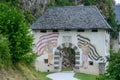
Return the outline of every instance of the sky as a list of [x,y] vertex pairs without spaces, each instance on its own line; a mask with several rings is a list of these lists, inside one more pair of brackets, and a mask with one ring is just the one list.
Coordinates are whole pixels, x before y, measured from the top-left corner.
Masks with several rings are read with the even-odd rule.
[[115,0],[116,2],[116,4],[120,4],[120,0]]

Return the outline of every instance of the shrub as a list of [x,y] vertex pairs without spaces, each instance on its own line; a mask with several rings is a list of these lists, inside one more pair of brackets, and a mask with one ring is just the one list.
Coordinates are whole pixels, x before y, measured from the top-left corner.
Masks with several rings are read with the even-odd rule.
[[25,17],[23,11],[14,6],[13,6],[9,3],[0,3],[0,30],[1,34],[5,35],[8,39],[8,40],[10,43],[9,47],[12,60],[13,64],[14,63],[21,61],[25,55],[29,55],[27,54],[31,53],[32,49],[32,46],[33,38],[30,32],[29,26],[25,19]]
[[115,52],[111,50],[110,52],[111,54],[109,59],[108,57],[109,65],[107,71],[104,75],[102,75],[97,79],[100,80],[119,80],[120,78],[120,53],[118,52],[119,53],[115,53]]
[[9,52],[10,52],[8,45],[8,41],[7,38],[6,38],[1,35],[0,36],[0,68],[2,68],[6,66],[9,66],[11,63],[11,56]]

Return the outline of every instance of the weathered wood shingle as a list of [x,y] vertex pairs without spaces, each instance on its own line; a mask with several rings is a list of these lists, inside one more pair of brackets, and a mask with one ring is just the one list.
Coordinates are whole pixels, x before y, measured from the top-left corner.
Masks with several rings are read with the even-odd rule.
[[96,6],[65,6],[61,7],[51,7],[46,10],[39,18],[38,20],[31,25],[31,29],[109,29],[111,28],[107,22],[105,20]]

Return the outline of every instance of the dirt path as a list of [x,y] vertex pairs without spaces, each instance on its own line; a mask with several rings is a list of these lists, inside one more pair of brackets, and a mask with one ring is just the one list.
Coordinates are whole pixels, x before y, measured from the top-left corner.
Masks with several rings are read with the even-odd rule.
[[75,78],[74,79],[74,74],[76,74],[72,71],[63,71],[65,72],[60,72],[54,73],[47,75],[47,77],[53,80],[80,80]]

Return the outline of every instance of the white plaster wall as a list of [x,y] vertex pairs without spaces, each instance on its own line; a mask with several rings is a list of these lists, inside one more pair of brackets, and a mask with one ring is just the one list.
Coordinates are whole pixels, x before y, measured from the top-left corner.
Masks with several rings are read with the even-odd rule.
[[107,56],[111,55],[109,54],[110,48],[110,36],[108,32],[106,32],[105,35],[105,46],[106,50],[105,55]]
[[94,63],[93,61],[94,65],[88,65],[88,67],[86,68],[82,67],[81,69],[80,67],[80,73],[91,74],[95,75],[99,75],[99,64],[95,62]]
[[77,39],[77,32],[75,31],[66,31],[60,30],[59,35],[60,33],[58,41],[58,45],[61,45],[63,43],[62,38],[64,36],[71,36],[71,40],[72,38],[71,43],[73,43],[76,47],[78,42]]
[[[90,43],[95,46],[98,53],[105,58],[106,55],[109,55],[108,48],[109,50],[109,42],[108,43],[107,45],[106,42],[106,36],[109,41],[109,38],[109,34],[105,32],[107,31],[103,30],[98,30],[98,32],[91,32],[91,30],[85,30],[85,32],[78,32],[74,30],[75,31],[66,31],[60,30],[59,32],[58,43],[57,41],[58,46],[62,44],[63,38],[61,37],[66,36],[71,36],[71,43],[72,43],[77,46],[78,41],[77,38],[77,34],[81,34],[80,35],[90,39]],[[37,59],[35,65],[37,70],[41,71],[45,71],[49,70],[50,71],[54,71],[54,69],[53,64],[50,68],[47,64],[44,63],[44,59],[48,58],[48,55],[46,54],[44,54],[38,58]],[[95,74],[99,74],[99,69],[98,65],[99,63],[98,61],[94,61],[94,65],[93,66],[89,66],[89,68],[85,69],[80,68],[80,72],[91,74],[91,73]],[[37,31],[33,31],[34,39],[34,43],[36,44],[39,39],[40,36],[46,34],[46,33],[40,33],[40,32],[38,29]],[[52,33],[51,32],[50,29],[47,33]],[[54,64],[54,59],[53,62]]]
[[[91,32],[91,30],[87,30],[84,32],[79,32],[79,34],[85,37],[90,39],[90,43],[96,47],[96,49],[100,56],[102,56],[106,59],[105,55],[106,56],[109,55],[109,43],[110,39],[109,38],[109,34],[105,32],[107,31],[103,30],[98,30],[98,32]],[[91,74],[98,75],[99,73],[99,61],[93,61],[94,64],[92,65],[88,65],[90,66],[86,69],[82,68],[80,68],[80,72],[83,73]],[[106,43],[106,36],[108,40],[108,43]]]
[[120,47],[119,40],[117,39],[112,39],[111,42],[112,49],[116,52],[118,52]]
[[105,30],[98,30],[98,32],[91,32],[91,30],[87,30],[84,32],[79,32],[80,34],[81,35],[90,39],[90,43],[96,47],[96,49],[100,55],[104,57],[105,55],[106,50],[105,49]]

